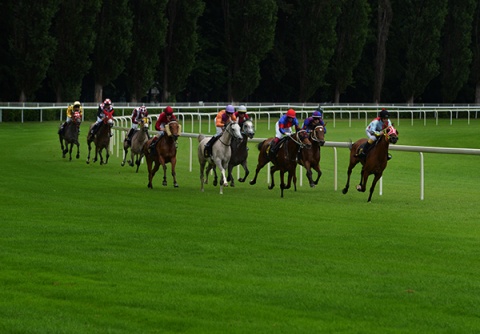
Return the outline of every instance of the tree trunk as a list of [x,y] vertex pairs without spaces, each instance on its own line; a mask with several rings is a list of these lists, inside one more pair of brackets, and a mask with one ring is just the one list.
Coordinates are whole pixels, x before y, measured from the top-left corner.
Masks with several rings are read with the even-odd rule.
[[476,104],[480,104],[480,82],[478,82],[476,83],[475,92],[475,102]]
[[94,96],[95,102],[99,102],[100,103],[102,102],[103,92],[103,85],[99,83],[95,83],[94,92]]
[[386,43],[388,39],[389,30],[393,15],[390,0],[379,0],[378,7],[378,22],[377,29],[378,29],[377,36],[377,51],[375,61],[375,65],[374,72],[375,70],[373,99],[374,103],[380,103],[382,89],[384,81],[384,75],[386,59]]

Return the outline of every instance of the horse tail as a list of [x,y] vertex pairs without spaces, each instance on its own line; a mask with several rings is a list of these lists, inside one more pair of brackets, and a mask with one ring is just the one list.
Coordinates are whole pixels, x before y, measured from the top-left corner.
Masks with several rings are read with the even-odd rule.
[[198,138],[197,136],[198,142],[200,142],[206,137],[202,134],[199,134]]
[[266,140],[265,140],[261,142],[257,145],[258,150],[261,151],[263,145]]

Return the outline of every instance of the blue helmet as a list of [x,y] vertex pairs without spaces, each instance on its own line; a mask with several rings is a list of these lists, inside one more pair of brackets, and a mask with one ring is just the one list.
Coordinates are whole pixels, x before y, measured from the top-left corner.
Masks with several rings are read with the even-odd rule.
[[317,111],[313,112],[312,117],[317,118],[322,118],[322,112],[319,110],[315,110]]
[[227,113],[233,114],[235,111],[234,107],[231,105],[227,105],[226,110]]

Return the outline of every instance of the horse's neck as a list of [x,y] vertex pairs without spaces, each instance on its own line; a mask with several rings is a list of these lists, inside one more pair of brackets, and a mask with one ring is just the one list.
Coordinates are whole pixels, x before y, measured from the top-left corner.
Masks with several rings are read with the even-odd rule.
[[220,139],[225,145],[230,145],[232,140],[232,136],[229,131],[224,131]]
[[377,150],[381,151],[385,151],[388,152],[389,144],[389,143],[386,137],[384,135],[377,140],[376,146]]

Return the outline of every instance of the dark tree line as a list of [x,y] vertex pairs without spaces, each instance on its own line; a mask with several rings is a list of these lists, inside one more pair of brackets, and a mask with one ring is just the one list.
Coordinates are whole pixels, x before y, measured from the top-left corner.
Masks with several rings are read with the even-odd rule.
[[69,102],[77,99],[97,102],[108,96],[115,101],[174,102],[216,101],[275,102],[456,103],[480,103],[480,6],[477,0],[224,0],[211,1],[191,0],[56,0],[22,1],[0,0],[1,32],[0,101],[17,101]]

